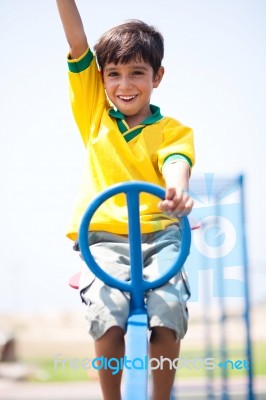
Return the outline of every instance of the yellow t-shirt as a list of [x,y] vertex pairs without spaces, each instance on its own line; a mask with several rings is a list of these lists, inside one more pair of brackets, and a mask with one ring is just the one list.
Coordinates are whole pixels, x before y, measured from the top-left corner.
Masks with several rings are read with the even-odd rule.
[[[76,241],[80,223],[83,215],[91,200],[103,190],[114,184],[129,181],[140,181],[149,182],[164,187],[165,185],[161,170],[166,158],[174,154],[182,155],[192,166],[194,162],[193,131],[172,118],[162,116],[158,107],[151,105],[152,115],[145,119],[142,124],[133,128],[129,128],[123,115],[117,110],[111,107],[105,93],[101,74],[98,69],[96,61],[89,48],[78,60],[68,59],[71,103],[74,116],[87,152],[86,163],[77,202],[67,236]],[[90,224],[90,230],[101,230],[121,234],[127,234],[127,208],[124,194],[119,194],[109,199],[97,210]],[[142,233],[158,231],[173,221],[158,210],[158,198],[148,194],[140,194],[140,217]]]

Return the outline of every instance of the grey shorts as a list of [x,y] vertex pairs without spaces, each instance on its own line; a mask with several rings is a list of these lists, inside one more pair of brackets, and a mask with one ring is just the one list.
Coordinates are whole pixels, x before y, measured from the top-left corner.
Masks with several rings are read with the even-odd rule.
[[[127,320],[129,315],[129,294],[108,286],[94,276],[87,266],[83,263],[80,285],[81,296],[87,307],[88,330],[93,339],[97,340],[111,327],[118,326],[126,331]],[[166,327],[175,331],[177,339],[182,339],[186,333],[188,322],[187,300],[190,296],[189,282],[183,269],[163,287],[146,292],[146,304],[150,329],[157,326]],[[180,244],[180,230],[178,225],[172,225],[161,231],[142,235],[143,273],[145,279],[152,280],[160,275],[162,271],[172,265],[177,256]],[[106,272],[119,279],[124,280],[130,280],[129,250],[128,237],[105,232],[89,232],[90,249],[96,261]]]

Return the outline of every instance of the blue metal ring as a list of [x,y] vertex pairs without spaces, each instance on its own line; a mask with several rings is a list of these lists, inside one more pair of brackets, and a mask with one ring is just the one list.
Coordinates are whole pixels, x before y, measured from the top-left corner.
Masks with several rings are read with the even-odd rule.
[[[102,203],[113,196],[121,193],[125,193],[127,197],[127,203],[131,201],[131,205],[128,204],[129,212],[129,220],[132,207],[136,209],[133,211],[138,213],[138,222],[135,217],[131,218],[131,226],[129,226],[129,235],[133,241],[136,236],[140,235],[140,232],[130,233],[134,228],[133,224],[138,225],[139,217],[139,208],[137,203],[137,196],[142,192],[151,194],[163,199],[165,198],[165,190],[162,188],[153,184],[149,184],[142,182],[134,181],[132,182],[126,182],[117,184],[110,187],[98,195],[91,203],[85,212],[85,213],[81,222],[79,233],[79,245],[83,258],[91,271],[107,285],[125,291],[132,293],[134,289],[133,281],[122,281],[111,276],[101,269],[101,268],[96,262],[90,251],[88,236],[89,227],[92,217]],[[189,222],[187,217],[180,218],[181,234],[181,241],[180,250],[174,263],[160,277],[152,281],[147,281],[142,278],[141,284],[143,290],[146,291],[161,286],[170,280],[182,268],[189,253],[191,241],[191,234]]]

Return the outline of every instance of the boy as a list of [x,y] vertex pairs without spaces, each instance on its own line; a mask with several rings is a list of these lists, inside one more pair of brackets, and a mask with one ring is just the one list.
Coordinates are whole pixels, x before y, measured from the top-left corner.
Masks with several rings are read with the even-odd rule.
[[[150,104],[152,90],[158,87],[163,77],[164,69],[161,64],[164,49],[162,35],[153,28],[140,21],[131,21],[114,28],[104,34],[95,46],[97,61],[89,48],[81,19],[74,0],[57,0],[58,9],[70,48],[68,60],[72,110],[87,152],[87,161],[77,205],[68,235],[72,240],[76,240],[80,221],[89,203],[97,194],[110,185],[131,180],[145,181],[166,187],[166,198],[158,204],[153,196],[146,194],[141,196],[140,216],[141,220],[144,272],[145,277],[154,277],[160,265],[169,266],[176,257],[179,246],[180,230],[176,219],[171,219],[166,213],[173,212],[178,216],[188,215],[194,204],[188,193],[190,170],[194,162],[193,132],[173,119],[161,115],[159,108]],[[129,295],[105,285],[93,276],[85,265],[81,278],[80,287],[82,298],[88,306],[87,316],[90,333],[95,341],[96,357],[119,358],[124,357],[124,337],[129,309]],[[190,295],[186,279],[182,271],[164,287],[147,293],[146,303],[151,332],[150,343],[150,356],[155,358],[166,357],[174,360],[179,354],[180,342],[187,330],[187,316],[186,301]],[[97,212],[91,222],[89,236],[92,253],[99,265],[108,272],[121,279],[130,279],[127,233],[127,217],[125,200],[122,194],[107,201]],[[169,400],[176,370],[165,367],[153,371],[153,400]],[[110,370],[101,369],[99,375],[104,400],[120,400],[121,373],[114,375]],[[174,301],[165,301],[167,293],[174,297]]]

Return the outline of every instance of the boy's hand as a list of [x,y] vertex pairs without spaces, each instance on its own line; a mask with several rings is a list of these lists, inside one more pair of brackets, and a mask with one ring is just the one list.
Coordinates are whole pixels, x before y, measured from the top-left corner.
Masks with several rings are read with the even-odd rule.
[[188,194],[187,190],[171,187],[166,189],[166,194],[165,199],[160,202],[159,205],[160,210],[171,216],[176,217],[181,217],[190,213],[193,207],[194,202],[192,198]]
[[181,217],[190,213],[192,209],[194,203],[188,192],[190,172],[190,168],[188,164],[182,161],[177,162],[169,163],[163,166],[163,175],[166,185],[166,192],[165,199],[161,201],[158,205],[161,211],[173,217]]

